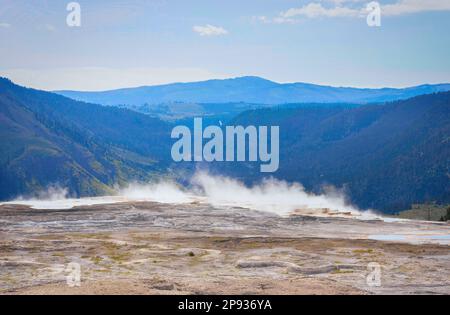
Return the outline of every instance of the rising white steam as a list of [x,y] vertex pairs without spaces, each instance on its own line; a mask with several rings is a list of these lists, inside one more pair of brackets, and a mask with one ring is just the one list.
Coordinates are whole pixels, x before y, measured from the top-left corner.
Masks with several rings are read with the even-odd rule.
[[217,207],[225,206],[240,207],[286,215],[294,211],[307,210],[311,213],[323,214],[326,210],[359,215],[360,213],[356,208],[346,203],[343,193],[330,189],[326,193],[317,195],[306,192],[303,186],[297,183],[290,184],[286,182],[273,179],[266,179],[261,184],[248,187],[235,179],[219,176],[213,176],[204,172],[197,172],[191,180],[192,187],[186,190],[172,182],[161,182],[154,184],[133,184],[120,191],[120,195],[129,200],[148,200],[165,203],[187,203],[195,201],[201,201]]
[[47,188],[47,189],[39,191],[33,197],[29,198],[21,196],[19,199],[24,200],[28,199],[33,200],[41,200],[52,201],[66,199],[68,198],[68,189],[66,188],[61,187],[57,185],[52,185]]
[[306,209],[320,210],[327,209],[336,211],[349,212],[357,214],[358,210],[351,206],[346,204],[344,196],[336,191],[330,190],[328,194],[316,195],[305,192],[304,187],[300,184],[296,183],[290,184],[284,181],[280,181],[275,179],[266,179],[259,185],[248,187],[236,180],[225,177],[219,177],[211,176],[205,173],[197,173],[193,179],[193,183],[199,185],[203,191],[209,203],[216,206],[235,206],[246,207],[258,210],[272,212],[281,215],[287,214],[295,210]]
[[[284,215],[294,212],[316,215],[327,215],[332,212],[343,213],[359,216],[362,214],[356,208],[346,203],[343,194],[335,190],[330,190],[322,194],[314,194],[306,192],[303,186],[298,183],[290,183],[273,179],[266,179],[259,184],[249,187],[234,179],[220,176],[213,176],[203,172],[199,172],[193,176],[190,188],[184,188],[171,181],[161,181],[156,183],[144,184],[133,183],[125,188],[119,189],[116,196],[112,196],[72,199],[66,198],[68,190],[51,188],[37,198],[26,200],[17,200],[9,203],[27,204],[37,209],[69,209],[75,206],[102,204],[135,201],[147,201],[176,204],[196,202],[208,203],[216,207],[226,206],[239,207],[275,213],[280,215]],[[365,212],[364,218],[370,214]]]
[[67,197],[69,197],[68,188],[63,188],[57,185],[50,185],[47,189],[36,192],[33,196],[19,196],[16,200],[8,202],[0,203],[0,205],[7,204],[17,204],[29,206],[34,209],[70,209],[77,206],[85,206],[90,205],[114,203],[120,201],[115,197],[97,197],[76,199]]

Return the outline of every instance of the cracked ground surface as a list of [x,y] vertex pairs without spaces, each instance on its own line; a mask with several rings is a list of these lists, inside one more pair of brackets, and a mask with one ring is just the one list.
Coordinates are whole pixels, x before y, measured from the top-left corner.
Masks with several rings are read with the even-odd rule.
[[[450,254],[448,240],[450,226],[446,223],[434,223],[415,221],[403,221],[385,222],[381,220],[362,221],[350,218],[320,217],[294,215],[281,217],[268,213],[230,207],[215,208],[207,204],[197,203],[177,205],[142,202],[127,202],[114,204],[78,207],[68,210],[36,210],[23,205],[0,205],[0,293],[5,294],[450,294]],[[79,287],[68,287],[66,279],[70,262],[81,266],[81,282]],[[373,270],[368,267],[371,262],[380,265],[380,286],[374,286],[366,280]],[[392,235],[396,236],[390,242],[375,239]]]

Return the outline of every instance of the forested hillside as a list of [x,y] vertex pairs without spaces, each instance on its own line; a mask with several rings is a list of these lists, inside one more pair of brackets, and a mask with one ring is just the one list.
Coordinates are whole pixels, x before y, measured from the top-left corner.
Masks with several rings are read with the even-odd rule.
[[[328,106],[311,104],[287,105],[245,111],[232,118],[226,109],[215,112],[205,120],[205,125],[225,118],[230,125],[280,125],[280,169],[271,175],[282,180],[301,182],[310,191],[320,191],[325,185],[332,185],[344,190],[351,202],[364,209],[371,208],[388,212],[409,209],[411,205],[430,202],[450,203],[450,92],[418,96],[407,100],[381,104],[358,106],[347,104]],[[170,154],[174,140],[169,137],[174,124],[192,125],[192,119],[188,118],[170,123],[130,110],[75,101],[56,94],[20,87],[5,79],[0,79],[0,136],[2,147],[0,158],[0,200],[36,193],[52,184],[67,188],[73,196],[87,196],[111,193],[114,186],[136,180],[146,181],[163,176],[177,177],[182,183],[189,183],[189,175],[201,167],[220,174],[235,177],[247,183],[261,180],[268,173],[260,173],[259,163],[219,163],[199,165],[191,163],[173,163]]]
[[[402,209],[408,209],[412,203],[434,202],[450,202],[450,92],[420,96],[404,101],[400,101],[383,105],[372,105],[356,108],[317,108],[265,109],[245,112],[235,119],[234,124],[251,125],[280,125],[280,170],[273,175],[278,178],[302,182],[308,189],[320,190],[323,185],[330,184],[344,189],[352,202],[363,208],[372,208],[390,212]],[[260,178],[259,168],[250,163],[245,164],[217,165],[220,170],[249,182]]]
[[168,125],[156,119],[127,110],[79,102],[54,94],[20,87],[5,79],[0,79],[0,136],[2,147],[0,158],[0,200],[33,193],[52,185],[58,185],[65,188],[74,196],[84,196],[110,193],[113,185],[133,180],[148,180],[156,173],[160,173],[167,165],[168,158],[166,154],[170,151],[167,139],[171,133]]

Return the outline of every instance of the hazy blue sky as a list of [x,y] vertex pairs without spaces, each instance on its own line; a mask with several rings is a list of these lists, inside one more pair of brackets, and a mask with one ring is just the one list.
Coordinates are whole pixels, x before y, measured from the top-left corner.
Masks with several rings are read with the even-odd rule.
[[369,1],[359,0],[131,0],[81,0],[81,27],[69,28],[66,23],[66,5],[71,1],[53,0],[0,0],[0,75],[9,77],[18,83],[48,90],[63,89],[97,90],[172,82],[255,75],[280,82],[305,82],[341,86],[375,87],[386,86],[406,86],[428,83],[450,82],[450,0],[382,0],[382,27],[369,27],[366,22],[366,6]]

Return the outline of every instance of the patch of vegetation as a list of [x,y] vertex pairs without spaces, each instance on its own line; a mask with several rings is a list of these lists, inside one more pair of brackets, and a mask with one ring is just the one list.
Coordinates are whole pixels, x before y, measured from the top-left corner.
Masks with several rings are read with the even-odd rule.
[[450,206],[449,206],[446,211],[446,215],[441,217],[440,220],[440,221],[444,222],[446,221],[450,221]]
[[65,257],[65,254],[61,252],[55,252],[57,253],[53,253],[52,256],[57,257]]
[[98,265],[99,263],[103,261],[103,258],[99,256],[94,256],[96,257],[92,257],[91,260],[94,264]]
[[123,248],[127,246],[125,245],[120,245],[116,243],[111,242],[107,242],[103,244],[106,251],[106,255],[112,260],[115,262],[120,264],[126,261],[128,261],[131,255],[129,251]]
[[371,254],[373,253],[373,249],[357,249],[352,251],[354,252],[352,253],[357,254]]
[[110,253],[109,258],[117,263],[121,264],[122,263],[128,260],[129,260],[130,256],[131,255],[127,252],[122,252],[124,253],[117,253],[111,254]]
[[412,209],[400,212],[397,216],[400,218],[417,220],[432,221],[446,221],[450,220],[450,205],[425,204],[413,204]]

